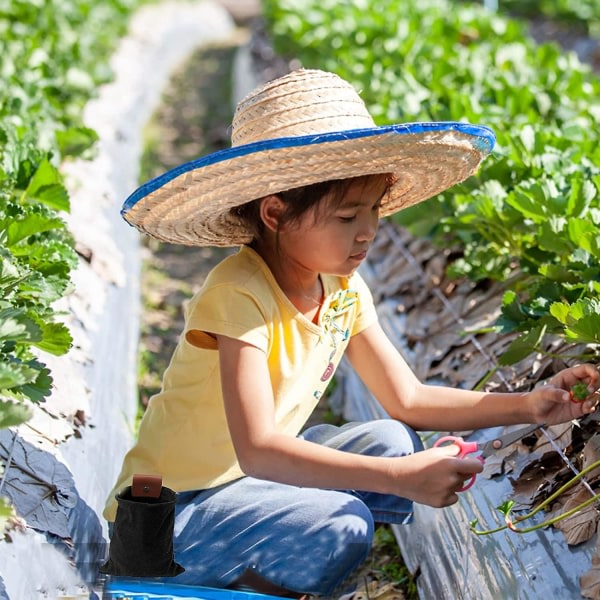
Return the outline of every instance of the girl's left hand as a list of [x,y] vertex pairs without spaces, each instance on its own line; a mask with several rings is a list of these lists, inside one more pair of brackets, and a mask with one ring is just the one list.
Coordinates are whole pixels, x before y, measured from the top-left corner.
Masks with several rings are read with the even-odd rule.
[[[600,375],[595,366],[588,364],[581,364],[561,371],[552,377],[546,384],[535,389],[527,395],[533,414],[533,422],[550,425],[564,422],[581,417],[594,411],[598,398],[592,396],[600,386]],[[588,398],[581,402],[572,402],[569,390],[578,383],[583,383],[587,385],[589,394]]]

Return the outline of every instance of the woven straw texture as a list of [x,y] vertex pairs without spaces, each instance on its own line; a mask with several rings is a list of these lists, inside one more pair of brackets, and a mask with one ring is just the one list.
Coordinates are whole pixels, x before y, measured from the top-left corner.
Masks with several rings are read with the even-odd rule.
[[250,235],[231,209],[263,196],[331,179],[342,179],[373,173],[395,173],[397,180],[381,207],[381,215],[386,216],[433,196],[472,175],[493,145],[493,135],[482,127],[482,136],[477,136],[477,128],[454,123],[401,125],[376,128],[362,100],[352,86],[334,74],[319,71],[300,70],[260,87],[239,103],[232,123],[232,148],[181,166],[144,185],[125,202],[123,216],[132,225],[154,237],[167,242],[188,245],[232,246],[251,242]]

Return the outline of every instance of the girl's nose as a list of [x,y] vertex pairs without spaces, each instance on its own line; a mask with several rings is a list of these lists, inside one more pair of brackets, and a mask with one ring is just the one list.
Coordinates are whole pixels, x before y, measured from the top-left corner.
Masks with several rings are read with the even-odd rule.
[[362,242],[367,241],[369,242],[373,240],[376,234],[379,222],[378,215],[376,218],[372,217],[364,222],[357,235],[357,240]]

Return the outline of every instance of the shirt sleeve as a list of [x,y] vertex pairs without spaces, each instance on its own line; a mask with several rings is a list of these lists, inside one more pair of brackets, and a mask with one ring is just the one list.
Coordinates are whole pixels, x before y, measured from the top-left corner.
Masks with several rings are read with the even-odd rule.
[[197,347],[211,349],[217,349],[215,335],[223,335],[249,343],[267,352],[269,336],[263,307],[256,298],[245,289],[230,285],[218,285],[203,290],[191,301],[187,311],[186,318],[185,337],[188,342]]
[[349,288],[354,290],[358,293],[359,303],[358,313],[353,326],[351,334],[353,336],[363,331],[376,322],[378,318],[371,291],[362,277],[358,272],[355,272],[349,280]]

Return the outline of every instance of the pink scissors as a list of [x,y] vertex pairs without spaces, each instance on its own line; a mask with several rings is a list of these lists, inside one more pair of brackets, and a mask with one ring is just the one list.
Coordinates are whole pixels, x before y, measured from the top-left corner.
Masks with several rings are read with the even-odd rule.
[[[482,443],[474,441],[465,441],[462,437],[449,435],[441,437],[435,442],[434,447],[438,447],[449,443],[453,443],[459,447],[459,451],[458,458],[464,458],[471,453],[482,452],[477,458],[483,462],[485,458],[502,449],[528,436],[542,426],[537,424],[525,426],[514,431],[494,438]],[[459,490],[461,492],[468,490],[474,483],[477,475],[473,475],[464,487]]]

